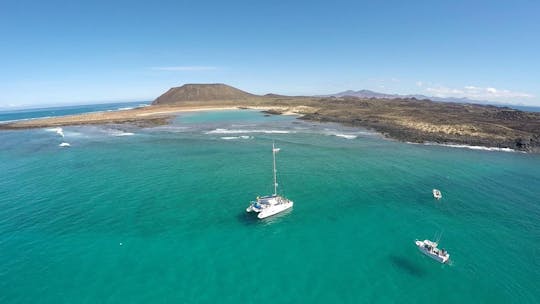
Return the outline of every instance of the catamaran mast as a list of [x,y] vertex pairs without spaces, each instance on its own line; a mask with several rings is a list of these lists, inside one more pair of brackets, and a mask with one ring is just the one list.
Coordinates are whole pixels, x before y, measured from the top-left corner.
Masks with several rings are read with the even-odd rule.
[[276,160],[275,158],[276,150],[274,142],[273,141],[273,146],[272,150],[273,154],[273,166],[274,184],[274,196],[278,195],[277,194],[277,185],[276,168]]

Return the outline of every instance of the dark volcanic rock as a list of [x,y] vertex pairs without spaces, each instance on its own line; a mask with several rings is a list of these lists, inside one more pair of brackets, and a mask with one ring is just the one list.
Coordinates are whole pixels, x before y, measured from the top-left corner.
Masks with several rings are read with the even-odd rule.
[[[372,129],[394,139],[411,142],[430,142],[475,145],[517,149],[521,151],[540,152],[540,113],[519,111],[508,108],[484,105],[439,102],[403,96],[391,99],[378,98],[340,97],[321,97],[285,96],[273,94],[262,96],[251,94],[224,84],[187,84],[180,87],[172,88],[153,102],[156,107],[172,108],[181,107],[225,106],[230,107],[255,107],[269,109],[266,114],[279,114],[290,111],[304,115],[301,119],[324,122],[333,122]],[[145,109],[135,109],[120,115],[114,112],[80,115],[76,117],[43,119],[34,121],[24,121],[0,124],[0,129],[15,129],[76,124],[132,122],[143,119],[136,113],[143,112],[151,112],[150,106]],[[164,123],[161,117],[156,123]],[[143,116],[147,119],[155,117]]]
[[525,113],[521,111],[517,110],[500,110],[502,111],[498,111],[495,115],[495,117],[504,120],[517,120],[522,119],[525,117]]

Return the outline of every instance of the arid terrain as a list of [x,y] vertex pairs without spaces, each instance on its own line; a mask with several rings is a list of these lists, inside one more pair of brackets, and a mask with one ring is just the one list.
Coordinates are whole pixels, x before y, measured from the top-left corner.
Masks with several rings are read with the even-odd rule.
[[254,95],[223,84],[189,84],[171,89],[156,99],[151,106],[130,110],[94,113],[20,121],[0,125],[0,129],[19,129],[86,124],[133,123],[144,126],[166,124],[169,118],[180,112],[200,110],[248,108],[260,109],[272,114],[296,114],[301,115],[300,119],[323,122],[334,122],[372,129],[397,140],[420,143],[425,142],[474,145],[515,149],[530,152],[540,152],[540,113],[525,112],[509,108],[483,105],[435,102],[429,100],[407,99],[366,99],[354,97],[320,97],[268,95]]

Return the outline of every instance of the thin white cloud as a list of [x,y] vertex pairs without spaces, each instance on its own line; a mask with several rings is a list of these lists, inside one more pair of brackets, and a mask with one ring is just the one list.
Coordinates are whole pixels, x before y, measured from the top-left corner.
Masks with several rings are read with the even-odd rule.
[[417,81],[416,84],[418,87],[421,87],[425,84],[421,81]]
[[472,99],[489,100],[508,101],[512,99],[527,99],[535,97],[534,95],[528,93],[518,92],[508,90],[504,89],[498,89],[491,87],[480,87],[469,85],[462,88],[451,88],[443,86],[428,87],[424,90],[435,97],[457,97],[461,98],[464,97]]
[[149,68],[152,70],[163,71],[206,71],[217,70],[218,68],[214,66],[163,66],[161,67],[153,67]]

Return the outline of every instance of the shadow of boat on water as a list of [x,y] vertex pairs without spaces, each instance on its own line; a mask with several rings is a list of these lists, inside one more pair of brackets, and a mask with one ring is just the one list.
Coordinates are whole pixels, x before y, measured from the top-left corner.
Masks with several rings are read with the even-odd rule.
[[407,258],[399,256],[394,255],[390,255],[389,258],[393,265],[407,273],[413,276],[420,277],[422,277],[426,275],[426,271],[421,267],[412,261]]

